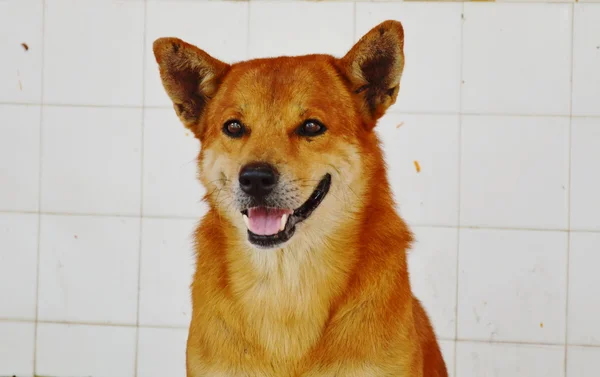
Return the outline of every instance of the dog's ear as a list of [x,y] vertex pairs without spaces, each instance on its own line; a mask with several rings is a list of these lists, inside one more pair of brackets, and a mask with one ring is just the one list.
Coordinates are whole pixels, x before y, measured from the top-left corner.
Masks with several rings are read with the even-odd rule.
[[404,66],[404,55],[403,51],[404,39],[403,27],[399,21],[385,21],[375,27],[362,37],[340,61],[342,70],[350,82],[352,89],[367,123],[373,125],[396,100],[400,84],[400,80]]
[[217,90],[221,79],[230,66],[218,60],[196,47],[176,38],[159,38],[153,44],[153,51],[160,70],[160,74],[164,88],[174,104],[174,108],[181,121],[199,138],[201,133],[198,124],[207,103]]

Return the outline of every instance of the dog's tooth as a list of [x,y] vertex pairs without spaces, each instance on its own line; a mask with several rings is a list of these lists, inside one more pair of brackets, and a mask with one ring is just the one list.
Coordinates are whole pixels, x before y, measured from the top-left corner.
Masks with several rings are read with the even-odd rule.
[[248,229],[250,228],[249,219],[247,215],[243,214],[243,219],[245,224]]
[[288,214],[284,214],[281,219],[281,222],[279,231],[283,231],[285,228],[288,217]]

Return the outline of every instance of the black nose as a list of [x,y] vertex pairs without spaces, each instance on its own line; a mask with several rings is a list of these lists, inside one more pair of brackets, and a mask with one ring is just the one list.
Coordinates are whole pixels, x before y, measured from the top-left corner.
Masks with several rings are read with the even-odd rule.
[[249,195],[259,198],[266,196],[273,190],[278,180],[278,174],[274,167],[266,163],[252,163],[243,167],[239,175],[239,183],[242,190]]

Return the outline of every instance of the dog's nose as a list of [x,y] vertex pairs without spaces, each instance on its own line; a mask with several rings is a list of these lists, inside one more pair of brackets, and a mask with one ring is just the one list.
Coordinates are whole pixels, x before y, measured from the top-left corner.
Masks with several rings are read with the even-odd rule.
[[272,192],[278,181],[278,174],[274,167],[266,163],[257,162],[249,164],[243,167],[239,175],[239,180],[240,188],[246,193],[257,198],[260,198],[265,196]]

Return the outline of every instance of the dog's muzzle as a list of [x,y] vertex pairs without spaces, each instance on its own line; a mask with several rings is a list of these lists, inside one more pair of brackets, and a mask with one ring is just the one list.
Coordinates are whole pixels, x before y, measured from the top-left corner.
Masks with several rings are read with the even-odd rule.
[[[308,199],[299,207],[295,209],[271,207],[263,204],[251,206],[241,212],[247,228],[249,242],[256,246],[263,248],[272,248],[284,243],[294,235],[297,224],[307,219],[320,204],[328,193],[331,183],[331,174],[326,174],[319,182]],[[268,164],[256,163],[244,167],[240,173],[239,181],[241,190],[251,197],[255,203],[265,203],[265,198],[272,192],[278,181],[277,171]]]

